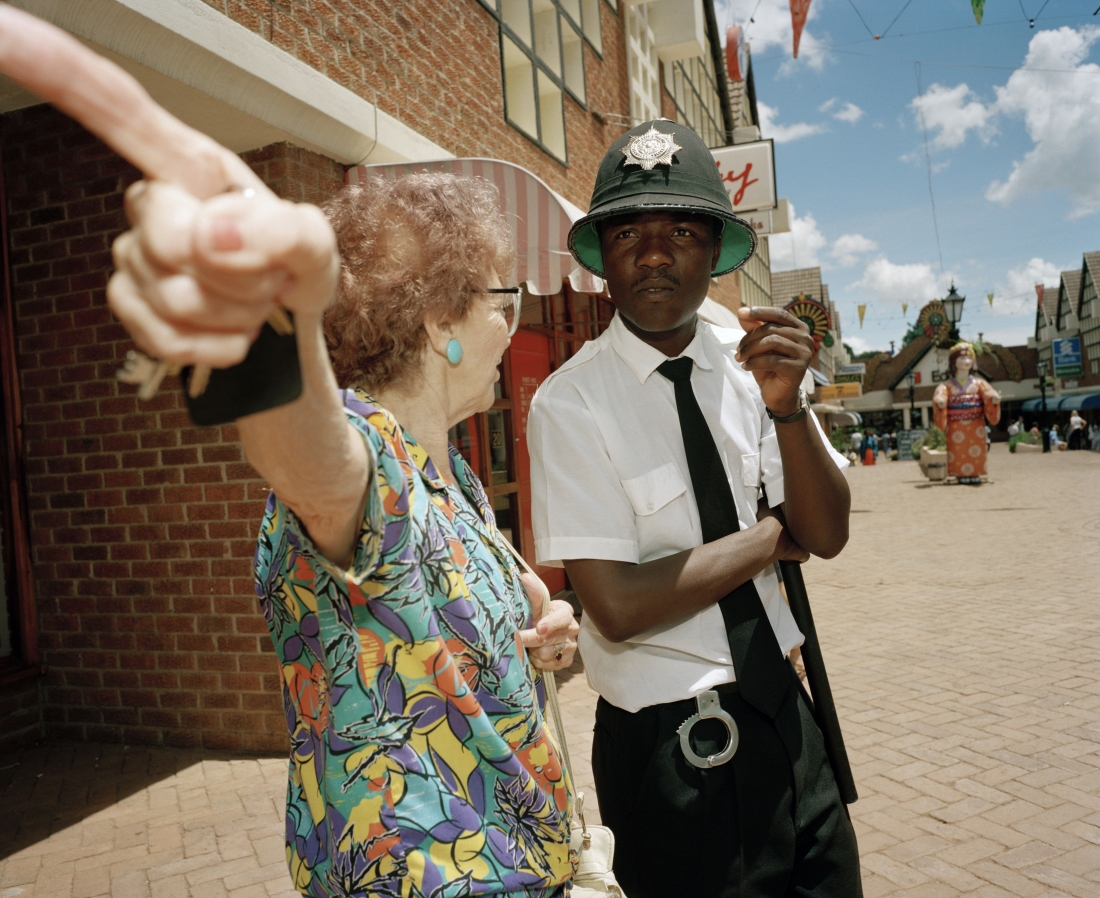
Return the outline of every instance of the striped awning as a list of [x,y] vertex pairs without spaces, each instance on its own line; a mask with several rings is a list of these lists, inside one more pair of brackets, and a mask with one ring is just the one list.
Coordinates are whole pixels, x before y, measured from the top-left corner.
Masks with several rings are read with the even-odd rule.
[[573,289],[579,292],[598,294],[604,291],[603,281],[579,266],[569,252],[567,239],[571,224],[586,213],[555,192],[533,173],[508,162],[492,159],[467,158],[426,162],[357,166],[348,169],[346,179],[348,184],[361,184],[373,176],[394,180],[410,173],[439,171],[484,178],[497,186],[501,200],[501,210],[513,227],[518,253],[518,280],[534,295],[553,295],[561,292],[562,283],[567,277]]

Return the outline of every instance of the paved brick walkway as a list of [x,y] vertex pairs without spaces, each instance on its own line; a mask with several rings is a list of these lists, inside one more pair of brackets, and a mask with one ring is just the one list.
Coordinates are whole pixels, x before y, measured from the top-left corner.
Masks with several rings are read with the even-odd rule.
[[[922,480],[915,463],[882,464],[850,471],[854,509],[851,545],[837,561],[807,564],[806,577],[862,799],[851,809],[858,829],[868,897],[1100,897],[1100,499],[1100,455],[1087,452],[1013,456],[995,446],[991,483],[978,488],[933,486]],[[281,839],[285,760],[114,746],[62,745],[0,759],[0,897],[291,898]],[[594,799],[588,762],[594,699],[578,666],[561,680],[560,691],[578,784]]]

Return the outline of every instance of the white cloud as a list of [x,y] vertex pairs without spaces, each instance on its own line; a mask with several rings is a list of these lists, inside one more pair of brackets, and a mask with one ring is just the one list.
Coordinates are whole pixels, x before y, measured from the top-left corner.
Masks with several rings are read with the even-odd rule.
[[1047,288],[1058,289],[1062,267],[1038,257],[1034,257],[1026,263],[1008,271],[1003,279],[994,288],[994,302],[991,307],[986,306],[990,314],[1000,316],[1033,315],[1036,309],[1037,296],[1035,290],[1035,285],[1042,282]]
[[821,262],[819,254],[828,242],[820,231],[812,213],[807,212],[803,217],[797,217],[793,202],[790,206],[790,220],[791,232],[773,235],[768,238],[771,269],[776,271],[819,266]]
[[873,260],[866,266],[863,277],[849,286],[871,293],[883,304],[896,305],[903,303],[922,304],[944,294],[951,276],[937,276],[929,263],[894,264],[883,256]]
[[854,125],[865,113],[861,108],[849,101],[837,108],[840,100],[834,97],[828,100],[818,107],[818,111],[825,113],[834,110],[831,117]]
[[833,113],[833,118],[851,124],[855,124],[864,115],[864,111],[853,103],[849,101],[845,103],[843,107]]
[[976,131],[984,142],[988,143],[994,131],[992,121],[996,113],[995,108],[986,106],[976,99],[971,99],[973,93],[965,83],[950,88],[937,83],[930,86],[921,98],[915,98],[910,104],[919,128],[921,124],[920,114],[923,109],[924,124],[930,132],[938,130],[931,143],[933,149],[941,150],[961,146],[971,131]]
[[996,88],[998,110],[1004,114],[1023,118],[1034,148],[1015,164],[1006,181],[990,184],[986,198],[1006,205],[1027,194],[1052,189],[1066,189],[1076,202],[1073,214],[1077,216],[1100,210],[1100,65],[1084,63],[1093,44],[1100,39],[1100,28],[1087,26],[1077,30],[1066,27],[1037,34],[1030,42],[1025,67],[1035,69],[1073,69],[1081,74],[1018,70],[1011,75],[1005,86]]
[[787,125],[776,124],[775,120],[778,115],[778,109],[759,101],[757,105],[760,121],[761,138],[772,138],[778,143],[785,143],[826,131],[825,125],[817,124],[799,123]]
[[[859,355],[872,350],[878,351],[878,347],[873,345],[865,338],[852,334],[844,334],[842,342],[852,349],[855,355]],[[855,318],[856,323],[858,326],[858,317]]]
[[[789,0],[716,0],[716,18],[719,23],[731,22],[741,24],[753,52],[758,54],[773,48],[781,49],[789,56],[794,48]],[[829,56],[811,27],[818,14],[821,0],[809,8],[807,23],[802,32],[797,60],[788,58],[779,71],[785,74],[791,72],[798,64],[803,63],[816,70],[820,70]],[[725,27],[721,27],[723,42],[725,39]]]
[[841,267],[851,267],[858,263],[860,255],[878,250],[878,243],[862,235],[854,234],[844,234],[833,243],[830,253]]
[[933,149],[942,150],[960,147],[973,132],[986,144],[996,132],[996,120],[1001,117],[1022,119],[1034,146],[1023,158],[1016,161],[1007,179],[989,184],[986,199],[1006,205],[1027,195],[1053,189],[1064,190],[1074,199],[1073,217],[1100,211],[1100,65],[1085,62],[1093,45],[1100,40],[1100,27],[1089,25],[1076,29],[1065,27],[1039,32],[1031,39],[1023,67],[1013,72],[1005,84],[995,88],[995,100],[985,105],[965,83],[950,87],[933,83],[921,101],[915,99],[910,105],[919,126],[919,113],[923,107],[925,123],[934,134]]

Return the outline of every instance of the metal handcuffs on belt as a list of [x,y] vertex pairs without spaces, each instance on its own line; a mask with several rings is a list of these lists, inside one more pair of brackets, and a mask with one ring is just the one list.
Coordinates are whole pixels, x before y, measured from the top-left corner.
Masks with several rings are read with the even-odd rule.
[[[696,697],[697,713],[688,718],[677,730],[680,738],[680,747],[687,761],[696,767],[705,768],[716,767],[726,763],[735,755],[739,742],[739,733],[735,720],[721,707],[718,693],[713,690],[707,690]],[[690,732],[693,726],[702,719],[718,719],[724,723],[728,732],[728,743],[722,751],[707,757],[702,757],[695,753],[690,742]]]

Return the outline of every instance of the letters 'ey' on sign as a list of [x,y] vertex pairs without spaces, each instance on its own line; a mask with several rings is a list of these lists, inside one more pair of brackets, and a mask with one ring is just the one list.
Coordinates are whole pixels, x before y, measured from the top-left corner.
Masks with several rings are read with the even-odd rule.
[[711,151],[736,214],[775,208],[777,204],[773,141],[769,139],[715,149]]

